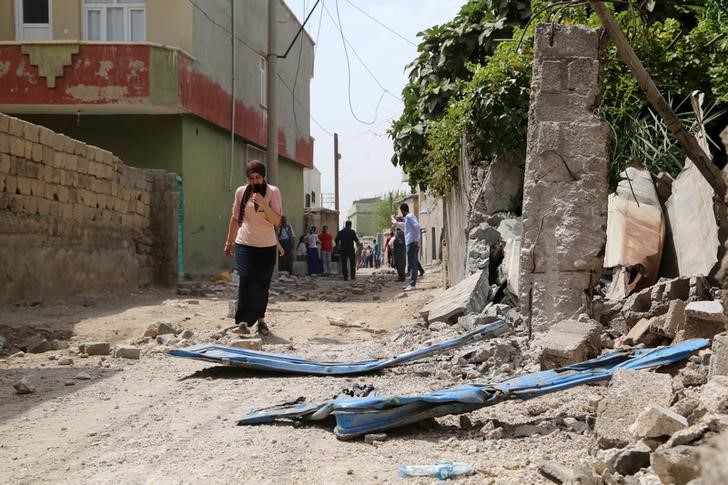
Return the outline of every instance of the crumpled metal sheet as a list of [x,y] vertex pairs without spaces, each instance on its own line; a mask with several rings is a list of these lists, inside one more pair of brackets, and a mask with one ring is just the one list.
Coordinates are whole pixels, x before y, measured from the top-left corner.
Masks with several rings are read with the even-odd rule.
[[316,403],[305,403],[255,410],[245,415],[238,421],[239,425],[263,424],[285,419],[323,420],[333,415],[336,419],[335,435],[341,439],[350,439],[369,433],[387,430],[434,417],[464,413],[511,399],[527,399],[588,383],[608,380],[621,368],[634,370],[658,367],[685,360],[694,352],[711,345],[708,339],[692,339],[668,346],[651,349],[637,348],[615,351],[595,359],[557,369],[528,374],[494,384],[479,384],[465,385],[415,396],[379,396],[356,399],[337,399]]
[[649,171],[645,169],[637,162],[633,162],[621,174],[622,178],[615,193],[609,196],[608,205],[607,238],[604,261],[604,268],[616,268],[606,296],[611,299],[623,299],[634,290],[646,287],[656,283],[664,244],[665,222],[656,190]]
[[269,353],[226,346],[202,344],[182,349],[175,349],[168,353],[173,356],[200,360],[262,371],[318,375],[347,375],[371,372],[402,363],[421,359],[425,357],[469,344],[479,340],[493,338],[509,332],[510,328],[504,320],[482,326],[462,336],[437,344],[389,358],[354,362],[318,362],[295,356]]
[[[714,203],[714,190],[690,160],[686,158],[684,168],[672,183],[672,194],[666,203],[667,212],[672,231],[680,276],[710,275],[718,260],[719,238]],[[702,121],[703,117],[702,106],[703,94],[694,92],[691,97],[691,103],[695,112],[699,130],[696,137],[706,153],[710,154],[707,138]]]

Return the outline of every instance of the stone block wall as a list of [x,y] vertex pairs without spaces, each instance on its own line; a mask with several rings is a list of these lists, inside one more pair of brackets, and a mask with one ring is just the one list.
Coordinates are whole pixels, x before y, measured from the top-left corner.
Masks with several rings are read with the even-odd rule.
[[[78,141],[39,126],[0,113],[0,303],[7,303],[58,298],[79,294],[107,293],[115,290],[132,288],[156,282],[169,284],[169,273],[176,273],[176,226],[169,226],[176,218],[176,185],[168,183],[176,176],[165,172],[128,167],[110,152]],[[152,208],[152,200],[168,202]]]
[[608,184],[608,124],[593,113],[602,90],[601,63],[604,37],[600,31],[586,26],[537,25],[529,117],[526,167],[524,180],[523,231],[521,262],[520,300],[523,313],[531,316],[533,330],[545,330],[556,322],[588,309],[588,288],[598,280],[601,271],[606,232]]

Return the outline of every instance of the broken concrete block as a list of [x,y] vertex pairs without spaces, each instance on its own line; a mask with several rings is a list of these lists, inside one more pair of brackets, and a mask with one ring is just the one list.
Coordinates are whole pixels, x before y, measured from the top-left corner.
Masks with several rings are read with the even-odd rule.
[[701,485],[725,485],[728,481],[728,460],[725,459],[728,455],[728,432],[725,432],[699,448],[700,461],[701,467]]
[[694,479],[699,477],[699,455],[698,448],[685,445],[682,445],[670,448],[659,449],[652,454],[650,460],[651,467],[653,471],[660,479],[664,483],[670,483],[685,484]]
[[470,314],[459,317],[457,321],[458,325],[461,326],[464,331],[468,332],[473,330],[483,325],[493,323],[502,319],[501,317],[488,315],[480,313],[481,314]]
[[422,308],[420,314],[428,322],[440,321],[450,323],[456,321],[457,317],[469,313],[479,313],[487,304],[489,292],[488,271],[478,271],[447,290]]
[[672,399],[672,381],[669,375],[655,373],[643,370],[634,371],[619,369],[611,381],[606,396],[599,402],[595,427],[595,432],[599,446],[603,448],[623,447],[628,445],[632,440],[628,428],[646,407],[653,404],[668,407]]
[[64,350],[69,348],[70,346],[69,342],[66,340],[62,340],[54,339],[49,342],[51,350]]
[[174,345],[179,341],[176,336],[172,333],[166,333],[157,336],[156,339],[157,344],[166,346],[170,346]]
[[23,342],[20,347],[28,353],[43,353],[51,349],[49,342],[46,339],[39,335],[34,335]]
[[140,348],[127,345],[117,345],[114,350],[113,356],[117,358],[122,358],[136,360],[140,359],[141,352]]
[[685,312],[686,302],[678,299],[669,302],[667,310],[665,314],[655,317],[651,319],[651,327],[654,332],[665,337],[672,339],[674,338],[678,329],[684,327],[685,321]]
[[17,381],[13,386],[17,394],[29,394],[34,392],[35,388],[27,377],[23,377]]
[[703,387],[699,399],[700,403],[699,407],[704,410],[709,414],[728,413],[728,376],[715,376]]
[[670,436],[677,431],[688,427],[688,423],[686,418],[665,407],[657,405],[650,405],[642,412],[637,417],[634,423],[629,427],[629,431],[635,439],[652,438],[656,438],[664,436]]
[[79,350],[80,352],[89,356],[96,355],[109,355],[111,352],[111,342],[88,342],[79,345]]
[[176,334],[177,332],[172,323],[161,321],[153,324],[148,327],[144,332],[143,336],[153,338],[157,337],[158,335],[171,334]]
[[634,345],[638,343],[646,343],[650,340],[649,335],[649,331],[651,328],[653,319],[642,318],[630,330],[625,337],[623,343],[626,345]]
[[710,286],[705,278],[701,276],[695,277],[681,277],[670,279],[662,278],[654,285],[631,295],[624,301],[622,311],[627,322],[630,326],[642,318],[650,318],[665,314],[671,301],[675,300],[690,301],[711,300]]
[[677,329],[675,340],[680,341],[695,338],[712,338],[717,334],[725,332],[728,318],[724,313],[721,301],[695,301],[687,304],[685,308],[685,321],[682,327]]
[[719,375],[728,375],[728,334],[723,334],[721,335],[717,335],[713,338],[712,353],[710,361],[708,378]]
[[612,465],[614,470],[623,475],[628,476],[636,473],[641,469],[650,466],[650,455],[652,450],[643,440],[633,445],[626,448],[615,458]]
[[554,325],[542,339],[540,343],[543,348],[540,361],[542,370],[556,368],[575,363],[582,362],[590,358],[598,356],[601,349],[601,336],[602,327],[597,321],[582,322],[574,320],[564,320]]
[[259,351],[262,350],[262,339],[258,338],[251,338],[249,339],[237,339],[230,342],[230,346],[240,348]]

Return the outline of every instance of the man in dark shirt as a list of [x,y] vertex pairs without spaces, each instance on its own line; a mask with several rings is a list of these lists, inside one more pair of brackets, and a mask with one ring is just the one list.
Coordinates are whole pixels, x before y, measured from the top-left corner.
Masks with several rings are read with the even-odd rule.
[[336,236],[335,241],[339,249],[342,271],[345,280],[349,280],[349,269],[351,274],[351,278],[355,280],[355,269],[356,265],[355,250],[355,244],[359,246],[359,241],[355,231],[351,227],[351,221],[346,221],[344,228],[340,230]]

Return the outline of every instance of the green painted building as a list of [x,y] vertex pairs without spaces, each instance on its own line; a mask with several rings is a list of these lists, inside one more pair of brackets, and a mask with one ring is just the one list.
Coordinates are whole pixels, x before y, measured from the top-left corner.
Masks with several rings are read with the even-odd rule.
[[371,198],[365,198],[354,201],[348,213],[348,220],[351,220],[353,229],[356,231],[359,236],[372,236],[379,231],[374,228],[373,218],[375,206],[380,199],[379,197],[375,197]]

